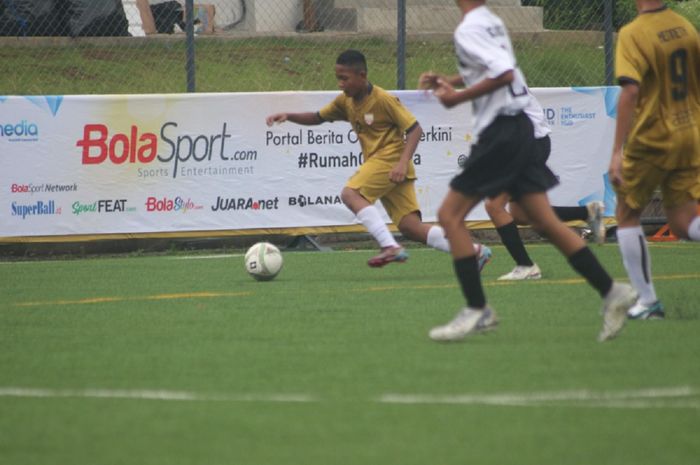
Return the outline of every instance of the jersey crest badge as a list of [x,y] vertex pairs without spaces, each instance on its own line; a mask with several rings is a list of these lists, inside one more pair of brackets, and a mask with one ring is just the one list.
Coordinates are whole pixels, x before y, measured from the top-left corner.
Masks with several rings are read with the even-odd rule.
[[364,120],[366,124],[371,126],[373,124],[374,120],[374,114],[372,113],[365,113],[364,116]]

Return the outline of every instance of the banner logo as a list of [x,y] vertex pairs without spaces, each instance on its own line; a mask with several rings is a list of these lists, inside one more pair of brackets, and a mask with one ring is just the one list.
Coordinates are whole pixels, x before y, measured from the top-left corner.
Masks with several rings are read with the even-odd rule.
[[56,208],[54,200],[52,200],[47,202],[40,201],[30,204],[18,204],[17,202],[13,202],[11,206],[12,216],[20,216],[25,220],[27,216],[50,215],[61,214],[61,207]]
[[72,214],[77,215],[88,213],[119,213],[136,211],[136,207],[126,207],[127,199],[102,199],[89,203],[82,203],[78,200],[72,204]]
[[190,210],[198,210],[203,209],[203,206],[195,204],[191,199],[185,199],[178,196],[173,199],[165,197],[161,198],[152,197],[148,197],[145,204],[147,212],[178,212],[185,213]]
[[301,195],[288,198],[288,205],[294,207],[302,207],[321,205],[342,205],[343,203],[339,195],[319,195],[315,196]]
[[572,107],[562,107],[558,109],[549,107],[543,109],[544,117],[549,125],[554,126],[558,125],[564,127],[574,126],[575,124],[583,121],[592,120],[597,117],[597,112],[581,111],[577,110]]
[[0,123],[0,137],[7,138],[8,141],[13,142],[24,142],[39,141],[39,129],[37,123],[28,122],[27,120],[23,120],[17,123],[8,123],[4,124]]
[[67,184],[52,184],[54,183],[36,184],[31,183],[27,184],[12,183],[10,189],[10,193],[26,193],[33,194],[41,192],[61,193],[66,192],[75,192],[79,189],[77,183]]
[[572,126],[578,122],[589,120],[592,120],[596,118],[596,112],[576,111],[571,107],[562,107],[560,111],[560,121],[562,126]]
[[246,210],[279,210],[279,198],[275,197],[271,199],[255,199],[251,197],[243,198],[226,198],[218,196],[216,200],[215,204],[210,207],[212,211]]
[[161,127],[159,136],[151,132],[141,132],[138,126],[132,125],[128,134],[124,133],[111,133],[106,125],[97,123],[84,125],[82,138],[75,143],[81,149],[82,165],[95,165],[107,163],[118,165],[126,163],[148,165],[155,163],[167,164],[166,166],[150,170],[139,169],[139,177],[170,176],[174,178],[178,176],[210,176],[252,174],[252,166],[232,166],[220,167],[204,166],[216,161],[221,161],[231,165],[237,162],[255,162],[259,156],[257,150],[239,150],[227,149],[227,140],[232,138],[232,134],[228,132],[227,123],[223,123],[221,131],[215,134],[182,135],[174,134],[178,127],[177,122],[167,122]]

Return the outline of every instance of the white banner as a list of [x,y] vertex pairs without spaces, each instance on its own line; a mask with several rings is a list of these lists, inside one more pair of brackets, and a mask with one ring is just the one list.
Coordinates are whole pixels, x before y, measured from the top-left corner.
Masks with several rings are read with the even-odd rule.
[[[361,151],[349,124],[340,122],[306,127],[288,123],[267,128],[264,117],[279,111],[316,111],[336,96],[337,92],[260,93],[17,97],[0,97],[0,190],[0,237],[211,231],[355,225],[354,216],[340,203],[339,191],[361,162]],[[605,178],[613,135],[617,87],[572,89],[534,89],[554,132],[550,166],[560,177],[561,185],[550,192],[553,205],[579,205],[593,199],[605,200],[608,214],[614,210],[614,199]],[[418,91],[395,92],[418,119],[425,133],[415,156],[418,198],[425,221],[433,221],[450,179],[459,171],[459,162],[469,154],[471,119],[469,104],[446,111],[431,95]],[[478,208],[467,220],[487,220],[484,209]]]

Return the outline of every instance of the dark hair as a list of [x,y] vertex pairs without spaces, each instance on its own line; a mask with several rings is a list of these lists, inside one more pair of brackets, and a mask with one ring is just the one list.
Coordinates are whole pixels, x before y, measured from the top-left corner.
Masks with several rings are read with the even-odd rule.
[[350,49],[343,52],[339,55],[336,61],[336,64],[351,67],[358,71],[367,71],[367,65],[365,57],[360,51]]

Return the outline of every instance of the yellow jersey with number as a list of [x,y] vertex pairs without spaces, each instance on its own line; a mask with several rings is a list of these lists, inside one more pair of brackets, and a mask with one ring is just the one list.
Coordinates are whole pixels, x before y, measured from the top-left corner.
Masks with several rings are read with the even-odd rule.
[[[361,102],[355,103],[353,99],[342,93],[319,111],[319,116],[326,121],[335,121],[342,120],[350,123],[359,140],[365,160],[376,157],[391,163],[398,162],[404,147],[404,134],[417,123],[415,116],[400,102],[399,98],[378,87],[370,84],[368,93]],[[409,165],[409,178],[415,177],[412,161]]]
[[625,158],[643,158],[662,168],[669,169],[700,165],[700,39],[694,26],[682,16],[664,7],[657,10],[643,13],[620,30],[616,51],[615,75],[619,83],[636,82],[641,87],[632,128],[625,145]]

